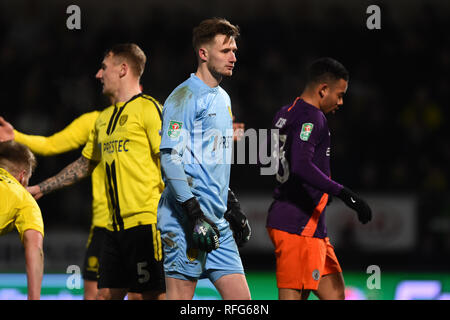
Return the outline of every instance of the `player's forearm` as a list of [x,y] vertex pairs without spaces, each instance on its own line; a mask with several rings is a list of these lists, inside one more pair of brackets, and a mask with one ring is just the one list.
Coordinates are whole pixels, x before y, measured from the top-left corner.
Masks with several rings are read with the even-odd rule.
[[40,299],[41,287],[43,275],[43,253],[42,248],[33,247],[25,251],[26,259],[27,280],[28,292],[28,300],[36,300]]
[[306,148],[300,152],[295,154],[301,155],[292,160],[292,173],[300,177],[304,181],[313,187],[331,195],[337,195],[342,188],[342,185],[334,181],[329,177],[322,172],[313,162],[313,151]]
[[183,166],[181,162],[181,157],[177,154],[172,154],[170,150],[161,150],[161,167],[166,179],[166,184],[172,191],[175,195],[176,199],[180,204],[188,200],[194,196],[191,191],[187,179]]
[[60,172],[56,175],[38,184],[40,191],[44,195],[56,190],[72,185],[86,177],[90,175],[94,169],[96,165],[96,163],[82,156],[80,158],[66,167]]
[[307,166],[309,170],[302,170],[302,174],[298,174],[301,178],[305,182],[316,189],[320,190],[331,195],[337,195],[342,188],[342,185],[334,181],[322,173],[315,165],[311,163],[310,166]]
[[32,230],[27,230],[28,233],[35,232],[27,240],[27,237],[24,238],[25,255],[27,276],[28,296],[28,300],[36,300],[40,299],[41,287],[43,275],[44,264],[44,260],[42,240],[42,235],[38,231]]

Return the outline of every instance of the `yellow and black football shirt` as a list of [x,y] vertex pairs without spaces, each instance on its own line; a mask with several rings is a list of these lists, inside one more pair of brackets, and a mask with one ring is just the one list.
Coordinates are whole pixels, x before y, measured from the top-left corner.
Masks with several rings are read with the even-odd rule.
[[4,169],[0,167],[0,236],[10,232],[16,228],[20,236],[21,241],[23,242],[23,235],[26,230],[31,229],[39,231],[44,236],[44,228],[43,221],[40,209],[34,198],[31,195],[16,179]]
[[[15,141],[28,146],[33,153],[45,156],[51,156],[67,152],[79,148],[87,143],[90,133],[101,111],[93,111],[84,114],[74,120],[64,129],[48,137],[33,135],[28,135],[14,130],[15,136]],[[92,203],[92,227],[100,227],[105,228],[109,220],[108,201],[106,196],[104,180],[105,171],[100,164],[94,170],[91,175],[93,200]]]
[[161,173],[159,154],[162,106],[155,99],[147,95],[140,94],[133,97],[128,102],[121,102],[107,108],[98,116],[94,127],[82,152],[83,157],[93,160],[100,161],[105,173],[104,183],[108,199],[110,218],[106,229],[113,230],[119,230],[128,229],[138,225],[156,223],[157,207],[164,186]]

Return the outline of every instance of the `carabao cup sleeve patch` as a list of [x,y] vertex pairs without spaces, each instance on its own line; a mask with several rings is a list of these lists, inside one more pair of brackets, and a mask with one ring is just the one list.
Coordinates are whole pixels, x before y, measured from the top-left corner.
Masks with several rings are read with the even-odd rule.
[[302,128],[300,134],[300,139],[303,141],[308,141],[311,135],[314,125],[311,123],[304,123],[302,126]]
[[183,124],[184,123],[180,121],[170,120],[167,132],[168,137],[172,139],[177,139],[180,135]]

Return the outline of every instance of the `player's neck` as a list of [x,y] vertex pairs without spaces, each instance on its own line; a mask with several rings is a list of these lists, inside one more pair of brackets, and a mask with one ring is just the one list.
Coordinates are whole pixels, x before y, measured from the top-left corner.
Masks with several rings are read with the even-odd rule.
[[212,88],[217,87],[220,83],[222,79],[221,75],[214,76],[206,66],[206,64],[201,64],[203,65],[199,66],[195,75],[207,85]]
[[307,92],[303,92],[300,96],[301,99],[307,103],[315,107],[320,110],[320,105],[318,99],[317,99],[312,95]]
[[111,98],[113,104],[119,103],[123,102],[123,103],[128,101],[134,96],[140,93],[141,93],[141,89],[139,85],[139,83],[132,85],[125,85],[120,88],[119,89],[115,95]]

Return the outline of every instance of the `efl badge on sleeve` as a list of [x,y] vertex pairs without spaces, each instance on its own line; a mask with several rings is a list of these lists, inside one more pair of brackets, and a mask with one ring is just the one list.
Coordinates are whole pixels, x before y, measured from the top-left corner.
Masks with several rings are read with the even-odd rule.
[[171,139],[175,139],[179,137],[183,123],[179,121],[170,120],[169,125],[168,131],[167,133],[168,135]]
[[308,141],[309,139],[314,126],[312,123],[304,123],[302,126],[302,128],[300,134],[300,139],[303,141]]

